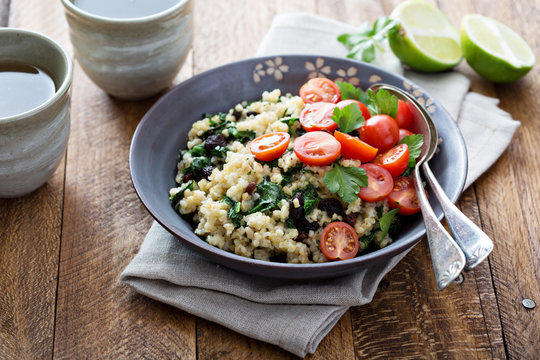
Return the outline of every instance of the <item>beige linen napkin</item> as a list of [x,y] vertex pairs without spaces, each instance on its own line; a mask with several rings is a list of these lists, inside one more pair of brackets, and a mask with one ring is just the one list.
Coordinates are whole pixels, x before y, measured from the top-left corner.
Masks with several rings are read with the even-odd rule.
[[[146,236],[139,252],[122,273],[120,279],[138,292],[229,328],[250,337],[274,344],[302,357],[315,351],[319,343],[349,307],[362,305],[370,302],[380,281],[406,254],[401,254],[387,262],[348,276],[338,278],[307,281],[286,281],[259,277],[237,272],[213,263],[185,246],[155,222]],[[492,164],[505,149],[519,123],[497,107],[498,100],[468,92],[469,82],[463,75],[453,72],[437,75],[425,75],[408,72],[404,75],[415,81],[441,102],[458,121],[469,150],[469,175],[467,186]],[[313,54],[337,56],[345,56],[345,49],[335,40],[338,34],[356,30],[351,26],[308,14],[284,14],[276,17],[265,39],[259,48],[258,55],[289,54]],[[390,54],[379,56],[377,60],[379,65],[396,72],[401,72],[402,68]]]

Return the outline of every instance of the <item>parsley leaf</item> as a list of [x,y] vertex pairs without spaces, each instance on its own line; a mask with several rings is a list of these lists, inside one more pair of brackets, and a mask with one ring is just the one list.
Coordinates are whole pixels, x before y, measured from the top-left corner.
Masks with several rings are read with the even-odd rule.
[[324,178],[324,181],[329,191],[338,194],[345,203],[354,203],[358,198],[358,194],[360,190],[360,187],[366,187],[368,184],[368,178],[364,169],[353,167],[345,167],[335,163],[332,168],[332,169],[327,172]]
[[366,104],[368,100],[368,96],[367,95],[361,88],[357,88],[353,85],[349,83],[345,82],[336,82],[340,90],[342,100],[349,99],[357,100],[365,104]]
[[384,239],[384,238],[390,229],[390,227],[392,224],[395,216],[398,212],[400,208],[397,208],[390,211],[389,211],[385,214],[379,219],[379,224],[381,232],[381,240]]
[[371,28],[368,22],[363,23],[355,34],[342,34],[338,36],[337,40],[343,44],[349,51],[346,57],[368,62],[372,62],[375,58],[375,47],[378,47],[380,51],[382,47],[380,44],[384,39],[389,31],[397,26],[398,22],[385,16],[382,16],[377,19]]
[[400,143],[408,145],[409,151],[409,163],[408,167],[414,167],[416,164],[416,160],[421,152],[421,148],[423,144],[423,135],[419,134],[414,134],[410,136],[405,136]]
[[331,117],[338,125],[339,129],[344,133],[348,133],[359,128],[363,126],[365,120],[359,107],[355,102],[346,106],[342,109],[335,107],[333,111],[333,115]]
[[368,89],[367,92],[368,99],[367,106],[372,116],[378,114],[385,114],[395,118],[397,114],[398,108],[398,98],[385,90],[381,88],[376,94],[370,89]]
[[263,182],[258,184],[255,191],[259,196],[259,198],[256,202],[255,206],[247,214],[252,214],[258,212],[262,212],[279,208],[279,205],[282,199],[287,199],[287,195],[283,192],[281,186],[278,184],[271,182],[269,176],[263,178]]
[[233,199],[227,196],[223,196],[222,201],[228,205],[230,206],[230,208],[228,212],[228,216],[231,221],[235,227],[240,227],[243,216],[242,212],[241,211],[241,203],[236,201]]

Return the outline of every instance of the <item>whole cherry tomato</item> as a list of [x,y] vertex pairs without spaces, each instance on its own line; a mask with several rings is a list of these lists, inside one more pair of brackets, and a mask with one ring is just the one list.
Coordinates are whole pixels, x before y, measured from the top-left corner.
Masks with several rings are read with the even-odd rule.
[[366,120],[363,126],[359,129],[360,139],[372,146],[378,148],[379,152],[383,152],[388,150],[394,146],[398,142],[399,136],[399,128],[395,120],[391,116],[380,114],[371,117],[370,119]]

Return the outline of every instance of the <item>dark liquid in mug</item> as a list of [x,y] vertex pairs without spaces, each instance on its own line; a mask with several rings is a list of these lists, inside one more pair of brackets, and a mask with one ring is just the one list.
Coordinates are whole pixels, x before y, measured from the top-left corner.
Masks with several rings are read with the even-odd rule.
[[18,62],[7,62],[0,60],[0,118],[16,115],[33,109],[43,104],[54,95],[56,90],[54,82],[50,76],[44,71],[32,65]]
[[159,13],[171,7],[179,2],[181,0],[73,0],[74,5],[87,12],[95,15],[112,18],[136,18],[143,17]]

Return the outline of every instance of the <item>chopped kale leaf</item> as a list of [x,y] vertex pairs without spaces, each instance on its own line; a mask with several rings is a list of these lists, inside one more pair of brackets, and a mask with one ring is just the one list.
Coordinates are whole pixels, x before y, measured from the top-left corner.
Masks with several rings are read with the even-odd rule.
[[310,214],[317,205],[320,199],[315,187],[310,183],[302,188],[296,190],[292,193],[294,195],[299,192],[301,193],[304,201],[304,210],[306,216]]
[[241,211],[241,203],[236,201],[233,199],[227,196],[223,196],[223,197],[222,201],[228,205],[230,207],[228,212],[228,216],[231,221],[235,227],[240,227],[243,217],[243,215]]
[[259,197],[256,202],[254,207],[247,214],[252,214],[258,212],[264,212],[270,210],[278,209],[280,204],[281,200],[287,199],[287,195],[283,192],[281,186],[278,184],[271,182],[269,177],[267,175],[260,184],[257,185],[255,192]]
[[169,199],[171,203],[174,207],[176,211],[179,211],[179,203],[182,198],[183,198],[184,194],[187,189],[192,190],[193,190],[194,186],[194,182],[195,181],[191,180],[190,181],[182,184],[178,192],[170,197]]
[[253,140],[256,136],[256,135],[255,131],[251,130],[239,130],[235,127],[233,126],[228,128],[229,136],[229,140],[236,140],[244,144],[249,141]]
[[293,128],[296,123],[299,119],[299,118],[288,116],[290,117],[285,117],[281,119],[280,118],[280,122],[287,124],[288,128],[288,133],[291,135],[293,135]]

